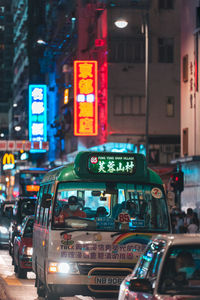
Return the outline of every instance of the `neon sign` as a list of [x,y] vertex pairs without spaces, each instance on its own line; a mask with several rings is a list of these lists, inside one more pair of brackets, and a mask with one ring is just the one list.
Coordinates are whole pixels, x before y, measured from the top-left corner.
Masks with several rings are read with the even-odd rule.
[[47,150],[42,149],[42,142],[46,142],[47,140],[47,92],[46,85],[29,85],[29,141],[34,142],[39,142],[40,146],[39,149],[34,150],[30,150],[30,152],[43,152]]
[[97,87],[97,61],[75,61],[74,64],[74,135],[79,136],[94,136],[98,134],[98,110]]
[[69,90],[67,87],[64,91],[64,104],[68,104],[69,100]]
[[3,170],[7,170],[14,169],[15,165],[15,159],[13,154],[11,153],[5,153],[3,157],[2,163],[3,165]]

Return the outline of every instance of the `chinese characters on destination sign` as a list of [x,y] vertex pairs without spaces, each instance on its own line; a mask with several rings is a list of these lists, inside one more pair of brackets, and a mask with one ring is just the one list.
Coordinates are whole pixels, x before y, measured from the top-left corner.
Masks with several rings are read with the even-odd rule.
[[135,172],[136,168],[135,158],[132,156],[109,156],[111,157],[105,156],[99,156],[93,155],[89,157],[88,165],[89,169],[90,172],[95,173],[116,174],[132,174]]

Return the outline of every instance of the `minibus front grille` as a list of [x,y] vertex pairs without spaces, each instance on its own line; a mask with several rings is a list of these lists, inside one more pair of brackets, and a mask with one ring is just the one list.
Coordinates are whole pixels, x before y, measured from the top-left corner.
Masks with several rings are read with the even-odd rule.
[[92,276],[98,276],[96,275],[103,276],[122,276],[124,277],[131,273],[132,269],[128,268],[129,267],[125,265],[116,267],[116,264],[115,266],[103,265],[82,264],[78,264],[78,267],[81,275],[86,275],[90,274]]

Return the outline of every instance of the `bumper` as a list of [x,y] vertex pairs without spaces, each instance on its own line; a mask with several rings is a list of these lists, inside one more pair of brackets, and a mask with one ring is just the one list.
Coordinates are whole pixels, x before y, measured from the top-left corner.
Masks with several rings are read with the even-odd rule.
[[61,297],[72,297],[78,294],[80,294],[84,296],[90,296],[99,298],[99,297],[108,299],[109,298],[114,299],[112,298],[117,298],[117,297],[119,291],[119,287],[114,293],[113,291],[107,292],[94,292],[89,289],[88,286],[82,285],[48,285],[49,289],[60,296]]
[[70,275],[48,274],[46,279],[49,287],[55,292],[59,293],[63,296],[67,295],[72,296],[76,294],[89,295],[94,295],[95,293],[104,295],[107,294],[114,294],[116,295],[119,291],[119,287],[125,276],[116,278],[107,276],[108,277],[102,277],[100,278],[95,276],[81,275]]
[[9,235],[8,234],[4,234],[0,233],[0,245],[8,245],[9,243]]
[[20,258],[20,263],[19,261],[20,265],[20,268],[25,269],[28,271],[32,271],[32,257],[23,255],[21,255]]

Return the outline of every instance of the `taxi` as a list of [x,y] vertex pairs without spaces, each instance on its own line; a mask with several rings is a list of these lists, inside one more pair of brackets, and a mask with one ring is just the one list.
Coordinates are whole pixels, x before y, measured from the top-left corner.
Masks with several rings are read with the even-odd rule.
[[10,224],[12,220],[13,210],[14,205],[14,201],[4,201],[0,206],[0,246],[8,246],[9,240],[9,230]]
[[187,299],[200,299],[200,234],[177,234],[175,235],[167,234],[165,235],[159,235],[153,238],[148,244],[144,252],[140,257],[132,273],[125,278],[121,284],[119,293],[118,300],[140,300],[149,299],[154,300]]
[[26,278],[27,274],[27,272],[32,271],[32,255],[33,251],[32,244],[33,230],[34,216],[28,216],[26,217],[25,217],[21,226],[19,233],[15,236],[13,246],[13,258],[14,270],[18,277],[19,278]]

